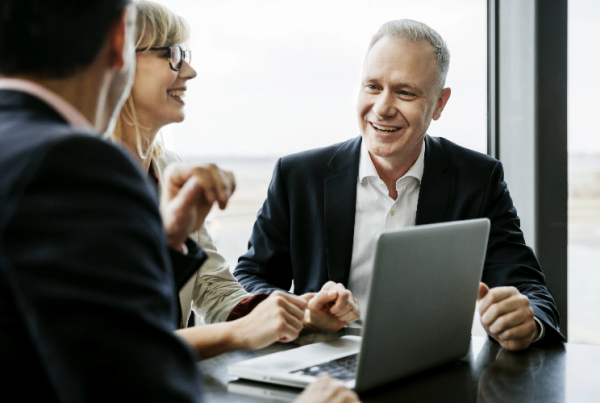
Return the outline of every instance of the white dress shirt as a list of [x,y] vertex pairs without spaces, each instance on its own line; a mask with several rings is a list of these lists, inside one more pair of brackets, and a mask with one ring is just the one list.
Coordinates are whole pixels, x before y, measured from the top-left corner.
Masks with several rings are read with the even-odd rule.
[[353,294],[358,299],[361,312],[362,320],[366,312],[371,275],[374,263],[376,244],[379,234],[388,230],[394,230],[415,225],[416,212],[421,181],[424,169],[424,161],[425,143],[423,142],[422,150],[416,161],[403,177],[397,180],[396,185],[398,196],[396,200],[390,199],[388,188],[380,178],[372,161],[364,140],[361,145],[359,168],[359,175],[357,179],[356,207],[352,259],[348,287]]
[[[418,200],[424,169],[425,141],[423,144],[420,155],[407,173],[396,182],[396,189],[399,197],[395,200],[390,198],[388,189],[384,182],[380,179],[372,161],[364,140],[361,146],[357,186],[355,220],[352,258],[349,279],[348,288],[358,300],[361,311],[361,321],[365,319],[371,277],[375,256],[376,243],[379,236],[383,231],[394,230],[415,225]],[[533,343],[543,338],[545,334],[544,324],[535,316],[534,321],[539,327],[540,333]]]

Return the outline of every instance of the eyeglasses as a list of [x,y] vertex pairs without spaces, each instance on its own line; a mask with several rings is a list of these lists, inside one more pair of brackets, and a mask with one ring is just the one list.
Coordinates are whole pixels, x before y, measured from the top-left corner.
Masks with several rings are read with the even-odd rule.
[[153,47],[141,49],[137,49],[136,52],[144,51],[149,50],[169,50],[168,56],[170,67],[173,71],[179,71],[181,67],[184,60],[189,64],[191,64],[191,50],[184,50],[178,45],[170,45],[172,46]]

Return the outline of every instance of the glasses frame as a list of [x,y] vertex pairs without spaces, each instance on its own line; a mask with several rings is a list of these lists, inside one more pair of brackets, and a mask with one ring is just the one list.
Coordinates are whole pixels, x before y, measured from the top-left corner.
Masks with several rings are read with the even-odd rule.
[[[170,51],[168,59],[169,63],[171,69],[176,72],[180,70],[184,60],[189,64],[191,64],[191,49],[185,50],[179,45],[169,45],[171,46],[152,47],[141,49],[136,49],[136,52],[160,50],[168,50]],[[181,60],[175,68],[172,60],[171,55],[173,51],[172,48],[174,47],[179,47],[181,54]]]

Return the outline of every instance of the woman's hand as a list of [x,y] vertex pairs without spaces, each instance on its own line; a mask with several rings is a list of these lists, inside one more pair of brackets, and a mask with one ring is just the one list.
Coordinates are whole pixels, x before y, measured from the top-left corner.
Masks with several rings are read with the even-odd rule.
[[302,321],[307,304],[307,302],[302,298],[279,291],[275,291],[270,296],[255,307],[250,314],[242,318],[236,320],[230,323],[235,326],[235,333],[241,349],[258,349],[271,344],[277,341],[284,342],[288,342],[297,338],[303,327]]
[[360,403],[358,396],[352,391],[345,387],[341,381],[328,377],[320,377],[314,383],[307,387],[305,391],[293,402],[296,403]]
[[162,187],[160,209],[169,246],[180,251],[187,237],[192,233],[200,229],[214,202],[218,203],[220,208],[224,209],[236,186],[234,177],[231,172],[225,171],[212,164],[195,164],[173,163],[166,168]]

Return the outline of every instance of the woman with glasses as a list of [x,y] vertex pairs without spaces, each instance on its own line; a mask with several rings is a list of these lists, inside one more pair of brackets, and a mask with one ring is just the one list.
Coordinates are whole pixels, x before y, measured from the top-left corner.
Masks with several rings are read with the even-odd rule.
[[[163,172],[170,162],[180,162],[178,156],[164,148],[158,133],[164,125],[184,121],[183,107],[187,81],[196,77],[196,72],[190,65],[192,53],[183,45],[188,39],[189,31],[184,20],[161,5],[147,1],[138,1],[137,6],[137,16],[135,32],[136,52],[136,68],[134,82],[128,98],[120,114],[112,136],[114,141],[120,142],[132,152],[143,168],[155,181],[159,191],[163,181]],[[217,251],[205,226],[189,236],[204,249],[209,259],[180,291],[181,317],[179,335],[190,343],[203,358],[240,348],[251,349],[263,347],[275,341],[289,341],[295,338],[302,327],[301,320],[303,313],[297,306],[286,307],[287,312],[294,312],[293,325],[290,329],[281,331],[281,301],[275,301],[278,297],[290,302],[294,300],[283,294],[254,296],[246,292],[229,271],[229,265]],[[208,326],[186,328],[192,308]]]
[[[183,107],[187,81],[196,78],[196,72],[191,66],[191,52],[184,45],[188,39],[189,30],[184,20],[161,5],[148,1],[138,1],[135,33],[136,51],[136,68],[134,82],[129,96],[120,114],[112,136],[114,140],[123,144],[136,156],[144,170],[153,178],[160,190],[163,179],[163,172],[168,164],[181,161],[173,152],[164,149],[158,133],[164,125],[184,121]],[[282,314],[281,300],[290,297],[278,292],[254,296],[246,292],[229,271],[229,265],[217,251],[205,226],[201,230],[191,236],[203,249],[209,257],[207,261],[180,292],[181,314],[180,328],[185,328],[192,309],[209,325],[178,330],[178,334],[192,346],[203,359],[236,349],[254,349],[263,347],[275,341],[289,341],[294,337],[280,338],[282,322],[276,319]],[[320,381],[308,390],[302,401],[311,402],[356,402],[356,396],[338,383]]]

